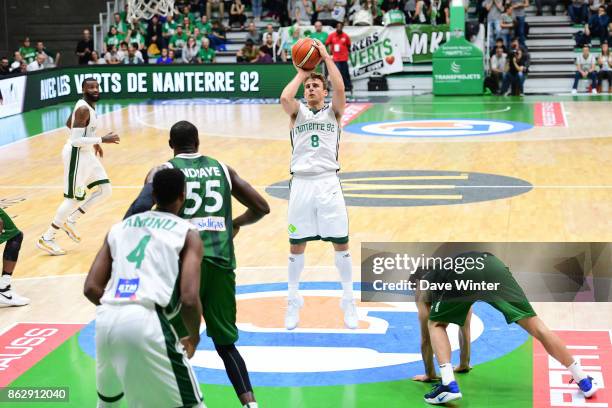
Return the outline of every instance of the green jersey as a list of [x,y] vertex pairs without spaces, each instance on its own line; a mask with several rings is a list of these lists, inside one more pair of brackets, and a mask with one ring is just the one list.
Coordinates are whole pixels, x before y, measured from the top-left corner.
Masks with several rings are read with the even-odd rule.
[[107,35],[105,38],[105,45],[106,43],[108,49],[110,49],[110,47],[114,45],[118,48],[119,48],[120,43],[124,41],[126,37],[122,34],[117,34],[115,35]]
[[215,50],[209,47],[210,48],[205,48],[201,47],[198,53],[198,57],[202,60],[202,63],[212,63],[215,57]]
[[210,22],[204,23],[200,22],[202,21],[197,21],[199,22],[196,22],[196,27],[198,27],[202,33],[207,34],[211,33],[212,29],[212,25]]
[[21,55],[25,61],[29,64],[29,63],[33,62],[36,57],[36,51],[35,49],[31,47],[26,47],[28,48],[21,46],[18,51]]
[[204,156],[198,153],[191,154],[179,154],[168,162],[173,168],[180,169],[186,176],[186,201],[178,216],[182,218],[188,220],[198,228],[204,247],[204,259],[221,267],[234,269],[236,265],[232,235],[233,230],[232,215],[231,181],[227,167],[222,163],[210,157]]
[[322,44],[325,44],[328,37],[328,33],[324,32],[323,31],[319,32],[314,31],[307,35],[309,36],[310,38],[319,40]]
[[170,40],[169,43],[172,49],[173,48],[178,49],[182,49],[183,47],[187,42],[188,38],[189,38],[187,34],[183,32],[183,34],[179,36],[178,33],[173,35]]
[[166,21],[162,26],[162,33],[171,36],[175,34],[176,29],[178,25],[175,21]]

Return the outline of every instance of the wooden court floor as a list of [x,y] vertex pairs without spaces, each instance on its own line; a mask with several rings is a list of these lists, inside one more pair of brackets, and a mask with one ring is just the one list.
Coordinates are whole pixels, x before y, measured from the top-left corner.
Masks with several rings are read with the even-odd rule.
[[[86,302],[81,293],[83,278],[110,225],[120,220],[139,189],[149,168],[170,158],[172,153],[167,144],[169,127],[177,120],[184,119],[194,122],[200,130],[201,152],[224,161],[266,196],[272,212],[258,224],[244,228],[236,239],[239,284],[286,281],[287,236],[286,231],[287,201],[265,193],[266,187],[287,179],[291,148],[288,138],[288,122],[279,105],[235,104],[208,105],[187,102],[128,105],[99,117],[99,135],[113,130],[121,136],[121,145],[105,146],[104,163],[113,185],[113,197],[78,222],[83,241],[78,246],[59,234],[59,242],[69,251],[65,257],[51,257],[35,249],[35,241],[46,228],[62,198],[62,167],[60,154],[68,132],[63,128],[0,147],[0,195],[3,205],[26,236],[15,276],[15,288],[33,300],[31,306],[0,311],[0,329],[17,321],[88,322],[93,318],[93,307]],[[396,207],[349,206],[350,236],[357,281],[360,242],[374,241],[612,241],[612,103],[608,100],[560,100],[567,118],[567,127],[534,127],[525,131],[487,138],[396,138],[374,137],[344,132],[340,149],[342,172],[387,171],[447,171],[501,175],[526,181],[534,187],[529,191],[512,197],[464,204]],[[435,99],[399,98],[375,104],[354,121],[393,121],[413,119],[470,118],[533,122],[533,110],[538,98],[474,100]],[[570,305],[546,308],[554,326],[562,328],[612,328],[612,313],[599,313],[588,322],[579,318],[580,313],[592,305]],[[336,281],[331,247],[313,242],[307,251],[304,280]],[[234,202],[234,213],[241,212],[240,204]]]

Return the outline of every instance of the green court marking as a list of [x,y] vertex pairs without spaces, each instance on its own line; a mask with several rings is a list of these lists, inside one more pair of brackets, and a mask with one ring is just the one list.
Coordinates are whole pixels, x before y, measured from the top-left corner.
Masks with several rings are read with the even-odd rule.
[[[261,406],[268,408],[306,407],[327,408],[361,408],[382,407],[387,408],[428,407],[421,397],[430,390],[431,385],[405,380],[400,381],[339,386],[303,387],[255,387],[255,394]],[[532,406],[533,369],[532,364],[532,340],[528,341],[510,353],[500,358],[477,366],[468,374],[463,374],[456,376],[464,397],[458,406],[465,408],[524,408]],[[97,400],[95,381],[95,361],[79,348],[78,334],[72,337],[17,379],[9,386],[69,386],[70,404],[54,403],[52,407],[94,407]],[[202,384],[206,405],[210,408],[240,407],[232,387],[228,386]],[[49,407],[49,404],[37,403],[20,403],[18,407]]]

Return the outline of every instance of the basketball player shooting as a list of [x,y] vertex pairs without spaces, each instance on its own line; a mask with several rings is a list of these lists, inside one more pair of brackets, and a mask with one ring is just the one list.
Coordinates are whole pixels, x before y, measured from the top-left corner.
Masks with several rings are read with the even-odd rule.
[[[99,143],[111,143],[118,144],[120,139],[118,135],[111,133],[101,137],[96,136],[97,118],[95,107],[100,97],[99,85],[96,79],[86,78],[82,83],[83,99],[79,100],[66,124],[70,132],[70,136],[61,152],[64,165],[64,199],[47,231],[40,237],[37,243],[38,248],[47,252],[52,255],[63,255],[67,253],[55,241],[56,232],[61,229],[74,241],[79,243],[81,238],[76,229],[76,223],[78,219],[95,205],[110,197],[111,193],[110,181],[104,168],[96,155],[103,157],[103,151]],[[92,189],[97,187],[89,197],[85,199],[86,189]]]
[[[358,319],[353,294],[352,267],[348,241],[348,217],[339,179],[337,173],[339,169],[338,156],[340,133],[340,120],[346,105],[345,90],[341,74],[322,43],[316,40],[312,42],[325,64],[333,90],[331,103],[324,102],[328,92],[327,81],[323,75],[297,67],[297,74],[282,92],[280,100],[284,111],[290,116],[292,153],[290,171],[292,175],[288,214],[288,228],[290,244],[290,252],[288,266],[288,304],[285,320],[287,330],[293,330],[299,324],[299,311],[304,303],[298,292],[300,275],[304,267],[304,254],[308,240],[320,240],[332,242],[335,252],[335,264],[339,272],[343,291],[341,306],[344,312],[344,321],[347,328],[357,329]],[[300,86],[304,86],[305,105],[295,98]]]

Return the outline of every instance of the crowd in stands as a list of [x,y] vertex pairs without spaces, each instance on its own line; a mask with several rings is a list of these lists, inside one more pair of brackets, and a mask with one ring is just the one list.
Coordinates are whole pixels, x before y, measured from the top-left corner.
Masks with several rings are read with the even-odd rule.
[[[526,42],[528,27],[526,21],[525,8],[529,6],[529,0],[485,0],[480,3],[477,11],[480,22],[486,23],[489,41],[488,46],[490,55],[489,72],[486,85],[492,92],[503,95],[511,91],[513,95],[523,95],[523,85],[529,70],[530,57]],[[612,31],[612,0],[571,0],[563,3],[573,24],[584,24],[584,30],[576,34],[577,45],[584,50],[576,59],[576,70],[573,92],[577,92],[578,81],[582,78],[591,80],[590,92],[596,93],[598,88],[601,92],[601,83],[606,80],[610,84],[610,66],[612,62],[609,55],[608,48]],[[590,53],[591,39],[597,39],[601,47],[601,55],[597,56]],[[544,5],[543,0],[536,0],[536,15],[542,15]],[[550,0],[551,14],[556,15],[557,0]]]
[[17,73],[22,73],[41,70],[48,68],[53,68],[59,64],[61,55],[57,52],[52,51],[45,47],[42,41],[37,41],[35,47],[32,47],[32,43],[29,37],[26,37],[18,50],[13,53],[13,58],[3,57],[0,60],[0,75],[5,75]]

